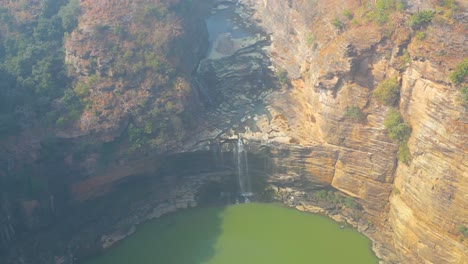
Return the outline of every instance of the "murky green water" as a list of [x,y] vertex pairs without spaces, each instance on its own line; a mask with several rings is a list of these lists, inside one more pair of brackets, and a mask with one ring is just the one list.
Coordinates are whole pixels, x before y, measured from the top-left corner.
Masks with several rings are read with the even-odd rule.
[[339,264],[343,263],[354,264],[378,263],[377,259],[370,250],[370,243],[368,239],[354,230],[346,228],[340,229],[339,224],[321,216],[304,213],[271,204],[257,204],[253,203],[214,208],[203,208],[188,210],[158,219],[139,227],[137,232],[100,257],[85,264],[315,264]]

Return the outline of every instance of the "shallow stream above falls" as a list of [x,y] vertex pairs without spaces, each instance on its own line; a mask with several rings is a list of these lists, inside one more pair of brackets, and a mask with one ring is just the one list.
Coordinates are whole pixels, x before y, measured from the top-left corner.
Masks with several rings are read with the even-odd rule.
[[254,116],[260,114],[269,114],[265,107],[264,100],[268,94],[278,87],[277,80],[273,71],[271,62],[265,51],[269,43],[268,35],[249,20],[251,10],[236,1],[215,1],[210,15],[205,20],[209,37],[209,45],[207,53],[194,72],[194,79],[206,111],[206,120],[210,123],[209,127],[215,128],[212,133],[200,137],[210,139],[222,137],[227,131],[237,130],[237,133],[244,133],[246,127],[255,131],[255,123]]
[[136,233],[96,259],[86,262],[85,264],[196,264],[283,264],[287,263],[302,264],[318,263],[323,264],[357,263],[362,264],[379,263],[370,248],[370,243],[367,238],[353,229],[340,227],[340,225],[324,217],[300,212],[277,205],[252,203],[235,205],[224,207],[212,207],[192,209],[165,216],[147,223],[140,227]]

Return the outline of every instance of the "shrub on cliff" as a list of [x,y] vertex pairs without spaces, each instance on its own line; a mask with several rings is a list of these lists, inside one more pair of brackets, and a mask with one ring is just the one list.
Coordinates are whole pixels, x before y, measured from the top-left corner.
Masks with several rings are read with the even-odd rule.
[[388,133],[388,134],[391,139],[396,140],[400,142],[405,141],[407,140],[411,132],[411,130],[409,126],[405,124],[398,110],[394,109],[390,109],[390,110],[387,114],[383,123]]
[[403,11],[405,7],[404,2],[400,0],[376,0],[374,10],[369,14],[371,19],[381,25],[387,23],[389,17],[392,12],[396,12]]
[[396,77],[394,77],[385,80],[381,82],[373,92],[374,97],[379,101],[384,104],[390,106],[395,104],[399,97],[400,91],[400,86],[398,81]]
[[468,85],[466,85],[462,87],[460,91],[461,93],[461,100],[464,102],[468,102]]
[[363,119],[364,116],[360,108],[359,107],[354,105],[347,108],[346,113],[346,118],[347,118],[352,121],[357,122]]
[[423,10],[425,11],[420,11],[414,14],[410,17],[409,24],[413,29],[419,29],[422,27],[423,27],[431,22],[434,15],[434,12],[430,10]]
[[406,164],[407,164],[410,162],[411,158],[411,156],[409,148],[407,144],[407,141],[403,141],[405,142],[400,142],[398,152],[398,160]]
[[457,65],[455,69],[450,75],[450,80],[456,85],[458,85],[464,82],[465,82],[468,77],[468,58],[465,58],[464,60]]
[[398,156],[398,160],[406,164],[410,163],[411,157],[409,148],[407,142],[411,132],[411,128],[405,124],[398,110],[396,109],[390,109],[384,121],[384,125],[387,131],[390,138],[399,142]]
[[90,84],[87,82],[83,82],[79,81],[81,82],[77,82],[74,88],[74,90],[77,96],[82,97],[84,97],[88,95],[91,87],[90,88]]
[[460,88],[461,97],[461,101],[467,104],[468,100],[468,85],[462,83],[466,83],[468,76],[468,58],[465,58],[464,60],[457,65],[455,69],[450,75],[450,79],[453,84],[457,86],[463,84]]
[[305,41],[308,46],[312,46],[312,45],[315,41],[315,37],[313,33],[308,33],[305,38]]
[[332,21],[332,25],[337,29],[340,31],[342,31],[344,28],[344,23],[338,18],[334,18]]
[[343,12],[343,15],[349,20],[351,20],[353,18],[353,14],[349,9],[345,9]]
[[417,40],[421,40],[420,41],[425,39],[426,37],[426,33],[422,31],[417,31],[419,32],[416,32],[415,36]]
[[462,225],[459,225],[457,229],[460,234],[466,237],[468,237],[468,228],[466,226]]
[[359,207],[358,203],[352,198],[350,197],[345,197],[344,199],[344,203],[345,207],[352,209],[358,209]]
[[288,79],[288,73],[286,69],[282,68],[279,68],[277,74],[278,80],[282,85],[286,84],[286,83]]
[[457,0],[438,0],[435,7],[435,15],[433,21],[436,23],[440,25],[447,25],[452,24],[457,20],[457,16],[460,10],[459,6],[456,1]]
[[132,151],[139,149],[148,144],[149,140],[149,136],[153,131],[151,123],[148,123],[144,125],[146,126],[140,128],[135,126],[132,122],[128,127],[127,132],[128,136],[130,144],[131,144],[130,149]]

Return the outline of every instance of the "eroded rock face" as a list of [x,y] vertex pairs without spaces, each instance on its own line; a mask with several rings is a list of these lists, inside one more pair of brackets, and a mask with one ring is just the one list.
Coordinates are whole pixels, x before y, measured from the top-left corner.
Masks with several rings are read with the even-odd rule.
[[467,241],[461,241],[457,230],[458,226],[466,224],[468,203],[467,195],[468,189],[466,156],[468,124],[466,109],[457,102],[457,93],[453,88],[436,82],[440,70],[432,66],[430,61],[423,62],[413,62],[411,67],[405,72],[403,79],[401,104],[405,114],[413,129],[409,145],[413,155],[413,160],[409,166],[400,164],[396,173],[395,186],[400,190],[400,194],[391,196],[390,219],[394,232],[393,236],[397,249],[403,254],[407,254],[411,261],[423,261],[431,263],[462,263],[467,260]]
[[[462,45],[464,37],[447,28],[436,26],[430,28],[432,35],[426,40],[433,49],[438,38],[445,42],[444,57],[437,57],[430,53],[424,54],[424,44],[410,38],[404,27],[398,29],[392,39],[384,38],[380,27],[364,25],[347,29],[342,32],[332,27],[331,23],[335,15],[339,17],[345,8],[354,9],[359,3],[348,2],[342,6],[334,2],[267,1],[248,1],[256,10],[257,17],[266,30],[272,33],[271,54],[276,63],[287,69],[292,79],[292,89],[268,96],[268,108],[283,116],[280,130],[283,138],[294,138],[298,145],[314,145],[339,153],[337,159],[328,168],[332,186],[361,200],[370,217],[381,224],[378,228],[387,234],[379,239],[381,244],[394,245],[397,256],[387,252],[379,256],[388,261],[407,263],[464,263],[467,259],[467,244],[456,230],[457,226],[466,225],[467,162],[466,164],[467,118],[466,109],[458,99],[458,91],[449,84],[448,71],[458,60],[456,54],[467,54],[466,48]],[[388,109],[371,99],[371,91],[381,80],[397,75],[402,81],[400,108],[405,120],[414,129],[408,144],[414,160],[408,166],[395,159],[397,146],[386,135],[382,122]],[[346,108],[355,105],[364,111],[365,119],[357,124],[346,119]],[[409,42],[408,52],[415,55],[412,62],[402,63],[400,57]],[[392,194],[389,203],[389,197],[393,187],[396,191]],[[250,132],[253,138],[262,138]],[[268,125],[275,126],[274,120]]]
[[[290,143],[296,142],[303,146],[312,145],[323,146],[339,153],[336,162],[331,164],[333,175],[332,185],[337,188],[353,196],[362,198],[363,202],[369,201],[369,212],[383,209],[385,202],[379,196],[389,194],[395,165],[394,157],[395,145],[386,137],[382,123],[386,109],[370,101],[370,94],[374,79],[379,79],[383,77],[380,71],[384,71],[385,65],[370,68],[370,64],[378,64],[381,58],[373,55],[375,45],[382,37],[375,32],[369,32],[370,38],[355,44],[350,39],[355,35],[323,36],[329,43],[321,44],[318,39],[308,47],[304,38],[309,32],[306,20],[312,18],[303,16],[298,10],[304,8],[299,4],[297,9],[289,7],[287,3],[267,3],[258,6],[259,14],[265,28],[271,31],[273,42],[270,52],[275,60],[289,70],[289,66],[298,68],[299,76],[292,69],[291,77],[298,76],[302,78],[292,82],[293,90],[284,90],[267,98],[268,105],[275,110],[273,120],[282,116],[284,137],[290,137]],[[365,120],[354,122],[346,117],[346,109],[354,105],[364,110]],[[275,18],[284,15],[284,10],[288,10],[283,20]],[[293,33],[284,26],[294,28]],[[310,16],[315,19],[313,11]]]

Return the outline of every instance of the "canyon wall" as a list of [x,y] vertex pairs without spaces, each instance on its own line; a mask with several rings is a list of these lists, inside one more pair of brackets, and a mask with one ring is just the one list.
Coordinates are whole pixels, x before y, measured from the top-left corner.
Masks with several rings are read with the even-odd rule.
[[[134,225],[165,212],[196,204],[194,189],[204,185],[204,179],[219,181],[221,176],[231,178],[233,167],[222,155],[233,151],[238,137],[243,139],[253,161],[253,170],[274,186],[291,194],[286,202],[298,208],[312,208],[309,199],[317,189],[330,187],[354,198],[364,209],[358,227],[372,225],[371,232],[361,229],[372,240],[375,253],[387,263],[466,263],[468,242],[458,228],[468,226],[468,165],[467,161],[468,123],[466,103],[461,100],[459,89],[450,83],[449,75],[468,52],[465,44],[467,32],[466,6],[462,2],[453,13],[431,1],[408,1],[404,11],[397,8],[376,13],[373,1],[242,0],[238,5],[236,1],[195,1],[188,7],[181,1],[101,1],[81,1],[77,27],[64,37],[65,57],[74,92],[84,105],[77,118],[45,128],[37,125],[16,135],[14,140],[1,140],[2,149],[17,149],[14,155],[4,154],[19,164],[44,161],[45,135],[51,132],[58,141],[51,149],[61,153],[53,162],[41,164],[33,176],[53,181],[58,178],[47,177],[51,164],[64,164],[69,170],[55,173],[61,178],[74,206],[113,191],[115,187],[140,175],[154,175],[150,207],[141,202],[129,211],[139,217],[125,216],[125,221],[103,231],[80,225],[83,234],[111,234],[103,236],[104,243],[121,239],[134,231]],[[399,143],[389,137],[384,122],[387,114],[397,108],[412,131],[407,141],[411,160],[404,162],[398,160]],[[244,32],[222,34],[209,45],[204,19],[208,14],[213,2],[215,6],[213,13],[234,9],[232,30],[248,29]],[[398,100],[389,106],[376,99],[373,92],[381,82],[395,77],[400,87]],[[189,161],[177,156],[194,153],[202,158],[190,169],[202,168],[186,181],[167,168],[167,164]],[[435,9],[437,13],[432,22],[416,30],[407,25],[411,14],[421,9]],[[47,210],[56,193],[48,189],[44,199],[21,198],[22,206],[30,211]],[[63,100],[56,100],[52,107],[56,111],[65,113],[68,109]],[[376,21],[376,15],[386,16],[387,24]],[[94,236],[83,241],[103,242]],[[29,20],[31,15],[20,13],[19,17]],[[86,252],[96,250],[89,248],[77,250]],[[96,221],[91,215],[86,223]],[[38,218],[32,212],[29,220]],[[112,220],[99,219],[100,224]],[[223,173],[209,174],[217,169]]]
[[[315,144],[323,148],[334,149],[338,154],[327,180],[334,187],[350,195],[361,199],[366,210],[373,215],[370,219],[378,218],[378,229],[389,230],[392,238],[385,242],[395,247],[396,256],[380,256],[390,262],[413,263],[467,263],[467,242],[456,228],[466,226],[467,212],[467,136],[468,128],[466,106],[460,99],[460,91],[451,84],[448,77],[451,69],[466,56],[466,21],[462,16],[451,25],[435,24],[427,29],[427,37],[421,40],[412,36],[411,29],[402,22],[408,14],[392,16],[392,29],[365,20],[361,13],[366,4],[355,1],[250,1],[262,26],[271,34],[272,44],[269,53],[276,64],[285,69],[291,78],[291,87],[280,96],[288,107],[280,108],[287,121],[288,131],[301,144]],[[397,146],[387,137],[383,123],[388,107],[381,104],[372,97],[372,91],[382,80],[394,76],[401,80],[401,92],[399,106],[404,119],[413,128],[408,145],[413,160],[406,164],[396,160]],[[346,108],[354,105],[359,107],[365,115],[365,119],[354,123],[346,119]],[[435,3],[426,2],[420,5],[410,0],[408,10],[423,8],[436,9]],[[352,12],[355,20],[346,21],[345,11]],[[402,55],[409,52],[410,59],[402,62]],[[339,27],[333,24],[334,20],[344,21]],[[280,106],[279,102],[273,102],[271,107]],[[443,55],[435,53],[442,47]]]

